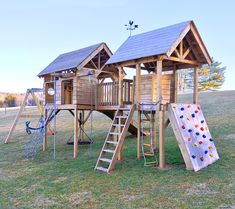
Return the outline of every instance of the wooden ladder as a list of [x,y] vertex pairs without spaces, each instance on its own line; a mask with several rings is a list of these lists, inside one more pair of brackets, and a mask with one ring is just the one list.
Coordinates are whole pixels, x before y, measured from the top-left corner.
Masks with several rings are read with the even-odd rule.
[[102,149],[96,164],[95,169],[103,172],[108,173],[112,170],[114,169],[118,156],[119,152],[120,152],[130,124],[133,116],[135,108],[133,104],[131,107],[119,107],[116,112],[110,128],[105,141]]

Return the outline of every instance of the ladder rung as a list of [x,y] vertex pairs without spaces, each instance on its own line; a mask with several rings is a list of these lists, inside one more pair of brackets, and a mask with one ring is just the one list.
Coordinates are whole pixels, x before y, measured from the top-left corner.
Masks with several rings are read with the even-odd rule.
[[113,126],[123,126],[124,128],[125,124],[113,124]]
[[150,119],[141,119],[141,121],[150,121]]
[[128,118],[128,116],[116,116],[116,118]]
[[100,167],[96,167],[96,170],[99,170],[104,172],[108,172],[108,169],[106,168]]
[[144,153],[145,156],[154,156],[154,153]]
[[120,135],[120,133],[115,132],[111,132],[108,134],[115,135]]
[[114,150],[106,149],[104,149],[103,152],[110,153],[114,153]]
[[113,161],[111,159],[105,158],[101,158],[98,160],[105,162],[111,163]]
[[106,143],[111,144],[117,145],[119,143],[116,141],[106,141]]
[[151,147],[151,144],[144,144],[144,146]]

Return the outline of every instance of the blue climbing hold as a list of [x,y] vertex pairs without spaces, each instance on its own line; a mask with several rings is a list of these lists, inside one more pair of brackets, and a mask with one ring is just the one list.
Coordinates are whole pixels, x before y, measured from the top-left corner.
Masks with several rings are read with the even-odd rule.
[[206,135],[202,135],[203,138],[206,138]]
[[195,118],[195,114],[190,115],[193,117],[191,118]]
[[209,139],[212,143],[213,139],[212,138]]
[[184,111],[184,108],[183,107],[179,110]]
[[207,154],[208,152],[206,149],[204,153]]
[[196,135],[199,136],[201,134],[198,132],[196,132]]
[[189,129],[188,132],[191,133],[192,131],[192,129]]
[[204,120],[202,120],[201,123],[204,123]]
[[181,115],[180,117],[182,120],[183,116],[183,115]]
[[194,155],[192,155],[192,158],[195,159],[197,157]]

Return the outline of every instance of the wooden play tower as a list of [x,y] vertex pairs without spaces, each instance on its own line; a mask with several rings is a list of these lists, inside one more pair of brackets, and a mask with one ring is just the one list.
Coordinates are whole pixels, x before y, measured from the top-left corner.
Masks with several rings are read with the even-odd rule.
[[[46,117],[50,117],[53,112],[57,113],[62,110],[69,110],[74,116],[74,158],[76,158],[78,153],[78,138],[79,120],[83,126],[87,119],[84,116],[84,111],[99,111],[113,119],[95,168],[107,173],[114,169],[116,163],[121,157],[122,146],[128,130],[132,133],[137,135],[137,157],[141,158],[143,154],[141,150],[143,145],[141,140],[141,136],[150,134],[140,129],[144,114],[146,120],[151,120],[152,130],[151,128],[154,150],[158,147],[159,153],[159,168],[163,169],[165,165],[165,130],[170,121],[165,114],[168,109],[168,104],[177,102],[178,76],[177,70],[183,69],[194,68],[194,80],[193,103],[197,103],[198,93],[197,87],[198,77],[198,67],[204,64],[211,64],[211,59],[193,21],[189,21],[129,37],[113,55],[105,43],[102,43],[61,55],[38,75],[44,78],[44,84],[45,104],[44,113]],[[125,79],[125,68],[130,68],[134,70],[135,76],[131,79]],[[43,149],[46,150],[47,146],[47,136],[45,133],[44,138]],[[48,93],[51,88],[56,90],[56,96],[54,97]],[[133,115],[136,110],[138,117],[133,119]],[[158,115],[159,125],[158,129],[156,124],[157,115]],[[149,106],[154,107],[151,111],[151,118],[150,113]]]

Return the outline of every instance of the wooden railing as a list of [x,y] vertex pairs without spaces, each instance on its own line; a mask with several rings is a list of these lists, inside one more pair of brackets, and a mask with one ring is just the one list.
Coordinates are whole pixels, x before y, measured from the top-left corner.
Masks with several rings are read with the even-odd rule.
[[[97,104],[103,106],[114,106],[118,105],[119,83],[118,85],[118,82],[105,82],[107,83],[102,83],[97,85],[97,100],[98,98]],[[122,86],[122,90],[123,98],[122,96],[123,102],[123,104],[132,104],[134,99],[134,91],[133,93],[134,88],[133,84],[133,80],[128,79],[124,79],[123,82]]]

